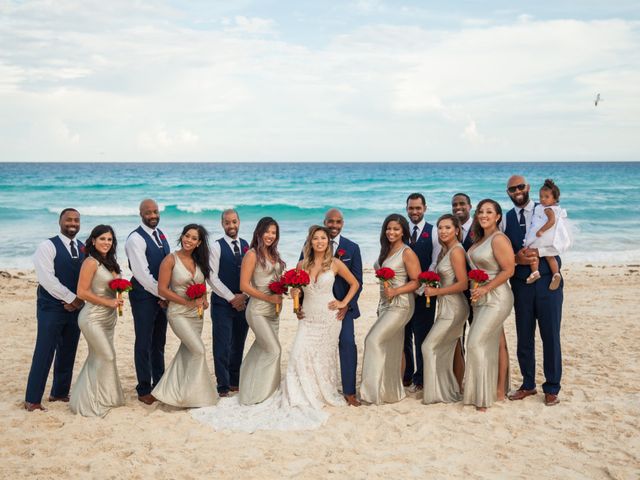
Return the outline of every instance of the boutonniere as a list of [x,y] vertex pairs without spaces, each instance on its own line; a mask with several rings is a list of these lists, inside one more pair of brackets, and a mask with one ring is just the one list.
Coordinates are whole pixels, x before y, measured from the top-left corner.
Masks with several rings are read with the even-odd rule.
[[425,238],[425,239],[430,237],[430,234],[428,232],[424,232],[421,234],[421,238]]
[[160,239],[162,240],[166,240],[166,237],[162,232],[159,236]]
[[346,250],[344,249],[338,249],[336,253],[337,253],[338,258],[340,259],[346,254]]
[[81,245],[79,251],[83,254],[87,253],[86,252],[85,246],[83,245]]
[[474,231],[470,231],[468,235],[472,240],[475,238],[475,234]]
[[243,254],[246,254],[248,252],[249,248],[248,246],[244,246],[242,250]]

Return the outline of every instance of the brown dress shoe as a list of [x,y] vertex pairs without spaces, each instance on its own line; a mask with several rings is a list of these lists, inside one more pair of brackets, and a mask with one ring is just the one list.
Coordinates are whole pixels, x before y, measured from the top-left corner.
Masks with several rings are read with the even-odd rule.
[[537,391],[534,387],[534,389],[528,390],[524,389],[520,389],[511,394],[508,395],[509,400],[515,401],[516,400],[521,400],[529,396],[538,394],[537,393]]
[[237,392],[239,391],[239,387],[237,386],[230,386],[229,389],[231,392]]
[[49,396],[48,401],[50,402],[54,402],[58,401],[65,402],[65,403],[70,401],[70,397],[67,395],[68,396],[61,397]]
[[413,383],[411,379],[407,380],[404,380],[403,378],[403,383],[402,381],[404,387],[408,387],[412,385],[412,383]]
[[218,393],[218,396],[222,398],[225,398],[230,396],[230,394],[227,390],[227,392],[222,392]]
[[37,410],[47,411],[45,410],[47,409],[43,407],[41,403],[33,403],[24,401],[24,409],[30,412]]
[[548,393],[545,393],[545,397],[544,402],[546,406],[552,406],[558,404],[560,401],[557,395]]
[[344,395],[344,397],[346,401],[349,406],[359,407],[361,404],[359,400],[357,398],[355,394],[350,394],[352,395]]
[[138,400],[147,405],[151,405],[158,400],[151,394],[145,394],[147,395],[138,396]]

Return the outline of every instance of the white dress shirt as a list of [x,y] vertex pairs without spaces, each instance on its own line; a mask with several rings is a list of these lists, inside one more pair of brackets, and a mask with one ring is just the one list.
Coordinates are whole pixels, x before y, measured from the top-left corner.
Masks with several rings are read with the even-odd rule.
[[[37,277],[39,283],[50,295],[59,300],[69,304],[73,302],[76,298],[76,294],[71,291],[61,283],[59,279],[55,276],[54,261],[56,254],[56,248],[52,241],[48,239],[39,245],[33,257],[33,261]],[[59,233],[59,237],[71,256],[71,250],[70,243],[73,242],[77,252],[79,252],[77,240],[69,238]]]
[[[138,232],[134,231],[127,239],[125,245],[125,251],[129,261],[131,270],[135,278],[142,286],[146,291],[157,297],[161,298],[158,293],[158,282],[154,278],[150,271],[147,259],[145,255],[147,244],[145,240]],[[143,224],[140,227],[155,241],[152,234],[155,230]]]
[[[437,227],[434,225],[432,229],[431,241],[432,243],[432,260],[431,264],[427,267],[429,271],[430,270],[435,271],[435,267],[437,263],[438,256],[441,250],[441,246],[438,240]],[[420,240],[426,221],[423,216],[423,218],[417,225],[410,221],[409,220],[410,239],[413,234],[414,227],[418,226],[417,232],[416,243]]]
[[[330,240],[329,246],[332,247],[332,255],[335,256],[336,252],[339,247],[341,236],[341,234],[338,234],[337,236]],[[331,242],[335,242],[336,243],[332,245]]]
[[[221,247],[219,241],[214,241],[211,247],[210,262],[209,261],[210,269],[210,274],[207,280],[213,291],[217,295],[223,298],[229,302],[236,296],[220,279],[219,276],[221,252]],[[223,238],[229,246],[233,253],[234,248],[233,243],[234,239],[225,234]],[[238,249],[242,248],[239,236],[237,240]]]

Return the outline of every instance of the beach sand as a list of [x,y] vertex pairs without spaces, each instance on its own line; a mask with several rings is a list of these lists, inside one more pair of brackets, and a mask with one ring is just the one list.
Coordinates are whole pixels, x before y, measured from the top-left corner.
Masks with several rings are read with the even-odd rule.
[[[330,409],[330,421],[317,431],[236,433],[215,431],[195,421],[187,412],[160,405],[146,406],[136,400],[133,354],[134,335],[130,307],[118,324],[116,334],[117,361],[127,403],[100,420],[71,415],[67,403],[47,403],[51,375],[44,402],[49,411],[28,413],[21,408],[36,334],[35,305],[36,282],[33,272],[0,272],[0,351],[2,366],[0,372],[0,478],[289,478],[603,478],[626,479],[640,477],[640,360],[637,291],[640,287],[640,265],[600,266],[570,266],[564,269],[566,283],[562,335],[564,374],[559,406],[545,407],[541,393],[518,402],[500,402],[483,414],[461,404],[425,406],[413,395],[394,405]],[[361,368],[364,338],[375,317],[378,289],[374,276],[368,271],[360,304],[363,314],[356,324],[359,364]],[[282,317],[283,373],[297,325],[287,299]],[[512,369],[512,389],[520,386],[513,315],[505,322]],[[81,336],[74,374],[78,373],[88,350]],[[179,345],[169,328],[166,355],[168,363]],[[537,381],[543,382],[541,343],[537,338]],[[203,335],[211,358],[211,324],[208,318]],[[247,349],[254,338],[249,334]]]

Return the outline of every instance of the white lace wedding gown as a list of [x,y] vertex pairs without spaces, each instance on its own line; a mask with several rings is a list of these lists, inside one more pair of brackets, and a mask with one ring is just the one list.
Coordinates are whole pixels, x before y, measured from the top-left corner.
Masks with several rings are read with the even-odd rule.
[[304,288],[304,319],[300,320],[295,340],[291,352],[285,377],[281,382],[280,388],[270,397],[260,404],[244,406],[239,404],[238,396],[222,398],[216,406],[191,410],[192,417],[204,424],[210,425],[217,430],[228,430],[252,432],[256,430],[305,430],[317,428],[326,422],[329,414],[323,410],[324,405],[343,406],[347,404],[339,392],[338,343],[342,323],[336,319],[336,312],[328,309],[328,303],[334,299],[332,292],[334,277],[333,271],[329,270],[320,274],[315,282]]

